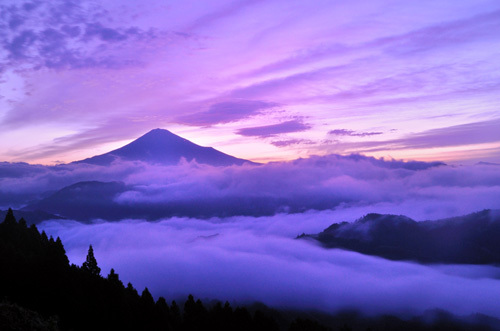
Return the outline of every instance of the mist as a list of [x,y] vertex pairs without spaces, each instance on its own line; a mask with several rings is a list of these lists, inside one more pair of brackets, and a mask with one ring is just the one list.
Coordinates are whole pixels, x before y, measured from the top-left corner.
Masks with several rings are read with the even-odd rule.
[[[263,216],[281,213],[300,213],[310,210],[327,210],[364,209],[365,213],[372,212],[404,214],[416,220],[436,219],[462,215],[484,209],[497,209],[500,198],[500,173],[495,165],[450,166],[437,162],[407,162],[378,159],[357,155],[345,156],[329,155],[286,162],[279,162],[256,166],[252,165],[218,167],[183,161],[173,166],[156,165],[139,162],[118,161],[107,167],[84,164],[73,164],[50,167],[5,163],[1,165],[0,188],[0,205],[14,208],[28,205],[33,201],[48,197],[58,190],[81,181],[124,182],[124,189],[108,197],[109,211],[104,210],[93,218],[122,214],[129,215],[128,211],[140,210],[140,215],[147,213],[155,214],[148,219],[158,219],[174,216],[203,218],[245,215],[250,216]],[[93,206],[102,204],[102,199],[89,194],[83,204],[65,208],[76,212],[80,209],[92,210]],[[69,203],[57,197],[54,204]],[[50,212],[58,214],[62,211],[56,208]],[[75,193],[76,202],[82,196]],[[70,218],[79,215],[65,215]],[[139,219],[146,216],[132,216]]]
[[113,267],[124,283],[131,282],[139,291],[147,286],[156,297],[163,296],[168,300],[184,298],[190,293],[197,297],[224,300],[234,303],[262,302],[275,308],[310,309],[333,312],[343,309],[358,309],[367,314],[400,314],[405,316],[422,313],[427,309],[441,308],[460,315],[479,313],[500,317],[500,310],[497,305],[500,294],[500,268],[489,266],[422,265],[408,262],[396,262],[342,250],[326,250],[309,241],[293,239],[298,233],[319,231],[340,218],[354,219],[363,212],[362,208],[336,211],[311,212],[293,215],[281,214],[270,217],[233,217],[224,219],[214,218],[207,220],[174,218],[153,222],[137,220],[125,220],[118,222],[97,222],[93,224],[83,224],[71,221],[47,221],[38,226],[50,235],[62,237],[70,262],[80,265],[84,262],[89,243],[93,245],[98,262],[105,277]]

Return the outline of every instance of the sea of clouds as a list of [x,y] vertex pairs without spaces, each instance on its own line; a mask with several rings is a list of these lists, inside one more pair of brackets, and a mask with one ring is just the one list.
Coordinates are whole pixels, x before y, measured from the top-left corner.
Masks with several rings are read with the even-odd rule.
[[217,211],[232,210],[226,217],[201,212],[201,217],[166,217],[154,222],[132,219],[111,222],[96,220],[88,225],[69,220],[47,221],[38,226],[50,235],[61,237],[71,262],[80,265],[84,261],[89,243],[94,246],[95,254],[105,276],[113,267],[124,282],[130,282],[140,290],[147,286],[155,296],[165,296],[168,300],[184,298],[190,293],[197,297],[224,300],[239,303],[259,301],[273,307],[322,310],[330,313],[342,309],[359,309],[368,314],[392,313],[403,314],[419,314],[428,309],[440,308],[462,315],[479,312],[500,318],[500,269],[494,266],[421,265],[409,262],[395,262],[347,251],[322,249],[315,242],[294,239],[300,233],[318,233],[334,222],[353,221],[370,212],[402,214],[418,220],[429,220],[462,215],[484,209],[500,209],[500,166],[483,164],[466,166],[431,163],[382,160],[356,155],[348,156],[329,155],[278,163],[224,167],[215,167],[185,161],[175,166],[152,165],[140,162],[116,162],[108,167],[80,164],[73,164],[51,167],[6,163],[0,164],[0,204],[6,206],[14,202],[21,206],[30,200],[47,196],[65,186],[88,180],[125,182],[126,189],[113,197],[113,203],[130,208],[150,208],[166,205],[184,204],[196,211],[199,206],[208,205]]
[[[120,181],[126,183],[126,189],[112,198],[114,208],[121,207],[160,211],[165,205],[172,210],[172,215],[205,218],[216,216],[265,216],[280,213],[299,213],[309,210],[323,210],[353,208],[365,208],[366,212],[380,212],[406,215],[419,220],[457,216],[489,208],[494,209],[499,208],[500,194],[500,167],[492,165],[453,166],[436,163],[389,161],[356,155],[346,156],[331,155],[257,166],[251,165],[224,167],[216,167],[189,162],[183,162],[174,166],[153,165],[140,162],[116,162],[108,167],[83,164],[73,164],[50,167],[22,164],[0,163],[0,207],[21,207],[38,198],[46,197],[64,187],[82,181]],[[91,204],[93,196],[87,196],[86,201]]]
[[89,243],[93,245],[96,257],[104,275],[113,267],[124,282],[130,282],[140,290],[147,286],[155,296],[165,296],[167,300],[184,299],[190,293],[197,297],[224,300],[237,304],[258,301],[277,308],[310,309],[333,312],[345,309],[357,309],[367,314],[399,314],[407,316],[422,313],[429,309],[440,308],[462,316],[479,312],[500,318],[498,299],[500,295],[500,268],[492,266],[450,265],[424,265],[408,262],[397,262],[336,249],[327,250],[310,241],[293,239],[301,231],[319,231],[339,216],[334,210],[291,215],[283,214],[266,217],[237,217],[207,220],[175,218],[154,222],[131,220],[90,224],[54,221],[45,222],[40,227],[50,234],[62,238],[71,262],[81,265],[85,259]]

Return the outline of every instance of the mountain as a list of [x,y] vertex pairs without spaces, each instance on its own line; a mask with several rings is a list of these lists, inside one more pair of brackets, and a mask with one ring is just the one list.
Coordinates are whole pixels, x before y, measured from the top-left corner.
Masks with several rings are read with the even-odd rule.
[[132,194],[140,192],[140,187],[130,185],[120,182],[82,181],[65,187],[45,198],[29,204],[22,209],[23,212],[44,212],[83,222],[87,222],[96,219],[104,219],[108,221],[115,221],[123,219],[144,219],[152,221],[167,217],[190,217],[197,218],[226,217],[240,215],[254,216],[271,215],[276,213],[284,202],[278,199],[272,199],[265,197],[205,197],[198,199],[188,197],[165,202],[143,201],[138,200],[133,203],[121,203],[116,200],[120,195],[128,192]]
[[[28,225],[41,223],[46,220],[50,220],[63,219],[62,217],[52,214],[39,210],[34,209],[30,211],[24,210],[13,210],[14,216],[18,219],[24,218]],[[0,219],[4,219],[7,214],[7,210],[0,210]]]
[[113,200],[115,196],[127,190],[127,186],[121,182],[111,182],[86,181],[79,182],[63,188],[48,197],[22,208],[23,212],[44,210],[44,212],[63,216],[67,218],[83,221],[98,218],[108,218],[110,219],[130,217],[128,208],[125,206],[118,206]]
[[382,257],[393,260],[409,260],[424,263],[482,264],[500,264],[500,210],[485,210],[480,212],[459,217],[430,221],[417,222],[405,216],[395,215],[369,214],[351,223],[345,222],[333,224],[319,234],[313,235],[301,235],[297,238],[311,238],[318,241],[326,248],[339,248]]
[[98,165],[110,165],[115,159],[120,159],[128,161],[141,161],[156,164],[164,164],[168,165],[177,164],[183,158],[189,161],[195,160],[199,163],[217,166],[241,165],[245,163],[256,164],[247,160],[236,158],[221,152],[211,147],[203,147],[195,144],[164,129],[154,129],[132,142],[120,148],[107,153],[82,160],[73,162],[74,163],[86,163]]

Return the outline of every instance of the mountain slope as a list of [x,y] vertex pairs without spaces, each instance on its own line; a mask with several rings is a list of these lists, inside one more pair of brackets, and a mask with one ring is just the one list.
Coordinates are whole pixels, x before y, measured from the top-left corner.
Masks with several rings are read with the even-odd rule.
[[192,199],[187,197],[170,201],[150,202],[146,201],[142,202],[140,200],[133,203],[120,203],[117,199],[121,194],[140,191],[140,187],[133,186],[120,182],[83,181],[65,187],[45,198],[30,204],[22,208],[22,212],[43,211],[47,213],[59,215],[65,218],[86,222],[96,219],[104,219],[108,221],[114,221],[124,219],[146,219],[151,221],[173,216],[198,218],[223,217],[242,215],[254,216],[273,215],[285,201],[263,197],[204,197],[200,199]]
[[42,210],[48,213],[60,215],[69,218],[82,221],[97,218],[112,218],[117,217],[126,218],[128,210],[125,208],[118,208],[113,200],[116,195],[125,191],[127,187],[123,182],[109,182],[87,181],[85,182],[79,182],[63,188],[50,196],[27,206],[22,209],[24,211],[38,211]]
[[346,249],[366,254],[379,256],[394,260],[409,260],[427,263],[499,264],[500,262],[500,210],[485,210],[473,214],[441,220],[417,222],[405,216],[393,215],[369,214],[352,223],[335,223],[317,235],[302,235],[298,238],[312,238],[319,241],[324,247]]
[[161,129],[154,129],[127,145],[107,153],[82,160],[73,163],[86,163],[100,165],[108,165],[117,159],[129,161],[142,161],[157,164],[177,164],[183,158],[189,161],[196,160],[196,162],[216,166],[240,165],[253,162],[231,156],[216,150],[210,147],[202,147],[176,135],[167,130]]

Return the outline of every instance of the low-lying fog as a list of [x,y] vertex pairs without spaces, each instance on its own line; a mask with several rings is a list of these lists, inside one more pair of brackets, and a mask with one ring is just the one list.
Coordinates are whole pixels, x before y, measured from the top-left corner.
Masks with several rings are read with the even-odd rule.
[[441,308],[456,314],[464,315],[479,312],[500,318],[498,299],[500,295],[500,268],[489,266],[429,266],[406,262],[395,262],[347,251],[323,249],[310,241],[294,239],[297,234],[319,232],[335,221],[354,220],[369,211],[382,212],[387,208],[394,211],[395,206],[384,205],[367,208],[356,208],[288,215],[281,214],[270,217],[239,217],[206,220],[175,218],[154,222],[127,220],[119,222],[102,222],[86,225],[71,221],[49,221],[38,226],[49,234],[62,237],[70,262],[81,265],[85,259],[89,243],[94,246],[95,255],[105,277],[113,267],[124,283],[131,282],[140,292],[146,285],[156,297],[163,296],[169,300],[186,297],[190,293],[196,297],[225,300],[238,303],[258,301],[274,307],[323,310],[327,313],[346,308],[359,309],[369,314],[389,313],[404,314],[419,314],[428,309]]

